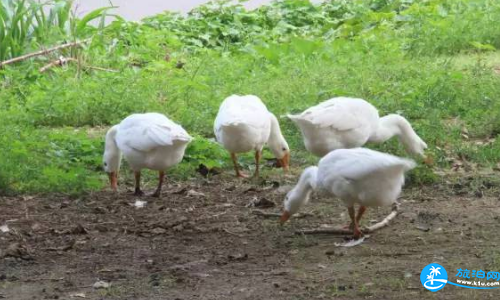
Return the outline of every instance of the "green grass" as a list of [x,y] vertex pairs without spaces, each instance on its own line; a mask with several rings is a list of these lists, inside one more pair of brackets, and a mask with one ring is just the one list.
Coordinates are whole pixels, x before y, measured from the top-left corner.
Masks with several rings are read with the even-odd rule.
[[[209,139],[213,138],[213,121],[222,100],[232,94],[254,94],[260,97],[277,116],[300,111],[335,96],[363,97],[378,107],[382,114],[399,113],[409,119],[420,136],[426,141],[439,169],[447,170],[457,161],[465,161],[478,169],[491,169],[500,159],[500,142],[493,139],[500,131],[500,76],[495,69],[500,63],[500,54],[494,49],[500,46],[500,25],[487,21],[500,18],[500,4],[489,0],[463,1],[439,0],[417,1],[332,1],[320,6],[311,6],[308,1],[283,1],[252,11],[245,11],[241,6],[204,7],[187,17],[163,14],[147,19],[143,25],[119,19],[103,29],[91,45],[76,56],[85,64],[120,70],[116,73],[87,69],[75,64],[40,74],[37,70],[44,60],[27,62],[0,69],[0,130],[5,133],[0,137],[0,190],[13,193],[50,192],[80,193],[102,188],[106,180],[100,168],[104,133],[107,127],[118,122],[131,113],[153,111],[164,113],[184,126],[196,139],[188,148],[185,160],[170,172],[174,179],[182,179],[197,176],[194,170],[200,163],[232,170],[228,154]],[[299,169],[318,160],[305,151],[299,131],[287,118],[280,118],[282,129],[292,149],[292,163]],[[429,167],[421,166],[410,174],[408,182],[415,184],[434,182],[439,178]],[[396,140],[380,145],[367,146],[406,157],[402,147]],[[252,154],[241,157],[243,164],[252,165]],[[278,13],[284,14],[284,23],[277,22],[272,16]],[[228,28],[236,28],[239,32],[227,33]],[[185,64],[179,69],[178,62]]]

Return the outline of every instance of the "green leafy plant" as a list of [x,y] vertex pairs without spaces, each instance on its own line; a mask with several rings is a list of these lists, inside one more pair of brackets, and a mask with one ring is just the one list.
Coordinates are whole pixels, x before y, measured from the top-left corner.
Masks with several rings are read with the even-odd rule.
[[184,158],[185,162],[190,163],[194,168],[202,164],[209,168],[217,167],[221,167],[225,165],[224,159],[227,155],[227,151],[226,151],[218,144],[214,141],[204,138],[200,136],[196,136],[194,140],[189,144]]

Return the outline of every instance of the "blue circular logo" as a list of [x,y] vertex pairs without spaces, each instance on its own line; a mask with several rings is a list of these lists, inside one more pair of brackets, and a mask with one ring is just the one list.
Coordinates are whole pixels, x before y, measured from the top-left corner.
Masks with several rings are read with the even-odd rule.
[[420,275],[421,282],[425,288],[433,292],[435,292],[441,289],[446,285],[448,276],[446,270],[440,265],[436,263],[432,263],[424,267]]

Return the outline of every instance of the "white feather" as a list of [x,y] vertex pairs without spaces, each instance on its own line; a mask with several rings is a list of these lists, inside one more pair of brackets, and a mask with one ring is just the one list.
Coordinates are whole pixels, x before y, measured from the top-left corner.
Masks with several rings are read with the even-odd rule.
[[413,160],[406,159],[364,148],[334,150],[320,160],[318,167],[309,167],[304,171],[295,187],[288,193],[284,204],[285,210],[292,214],[296,213],[301,206],[307,202],[311,191],[315,190],[323,192],[330,196],[340,198],[347,207],[357,204],[364,206],[385,206],[396,202],[404,183],[404,176],[405,172],[417,166]]
[[217,141],[227,149],[230,153],[242,153],[250,151],[261,151],[264,145],[267,143],[277,158],[282,158],[289,149],[287,144],[281,133],[277,119],[268,110],[262,101],[257,97],[253,95],[247,95],[243,96],[233,95],[224,100],[221,105],[214,123],[214,131]]
[[404,183],[404,173],[417,165],[413,160],[406,159],[364,148],[357,148],[353,149],[341,149],[333,151],[321,159],[318,166],[317,185],[320,189],[324,190],[340,198],[349,206],[356,203],[365,206],[382,206],[389,205],[395,202],[399,194]]
[[[192,139],[186,131],[179,125],[173,122],[163,115],[158,113],[147,113],[143,114],[133,114],[126,118],[118,125],[114,127],[116,131],[115,135],[110,137],[111,141],[107,141],[107,146],[115,147],[113,141],[120,152],[112,150],[107,152],[117,153],[121,152],[130,165],[133,170],[138,171],[144,168],[162,171],[178,163],[182,160],[187,145]],[[105,161],[107,156],[105,152]]]
[[414,131],[406,119],[397,115],[390,115],[380,118],[377,109],[365,100],[356,98],[338,97],[323,102],[306,110],[302,113],[297,115],[289,115],[289,117],[301,130],[306,149],[315,155],[321,157],[333,150],[360,147],[369,141],[381,143],[397,135],[409,153],[423,155],[424,150],[427,146]]

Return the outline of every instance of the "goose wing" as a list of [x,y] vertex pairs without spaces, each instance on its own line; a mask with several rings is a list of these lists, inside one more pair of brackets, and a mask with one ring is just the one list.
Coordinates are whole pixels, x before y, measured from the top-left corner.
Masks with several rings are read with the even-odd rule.
[[369,121],[373,119],[374,115],[377,120],[378,118],[378,112],[373,106],[364,100],[353,98],[338,97],[323,102],[306,110],[302,113],[298,115],[289,115],[289,118],[298,123],[306,122],[318,128],[325,128],[330,127],[339,131],[344,131],[351,130],[366,126]]
[[179,125],[173,122],[164,115],[157,113],[148,113],[146,114],[135,114],[128,117],[120,123],[119,132],[117,136],[117,140],[118,144],[126,145],[139,151],[149,151],[157,147],[172,145],[177,141],[188,142],[192,139],[186,131]]
[[256,128],[263,128],[268,126],[270,120],[267,108],[259,98],[253,95],[240,96],[236,95],[232,95],[224,100],[220,107],[219,111],[214,124],[215,130],[223,126],[236,126],[243,124]]
[[404,172],[413,168],[417,165],[413,160],[402,158],[384,153],[364,148],[356,148],[354,149],[339,149],[331,152],[320,160],[319,167],[324,172],[321,172],[323,177],[328,178],[332,176],[339,176],[351,180],[359,180],[374,174],[383,174],[387,172],[392,172],[398,169]]

